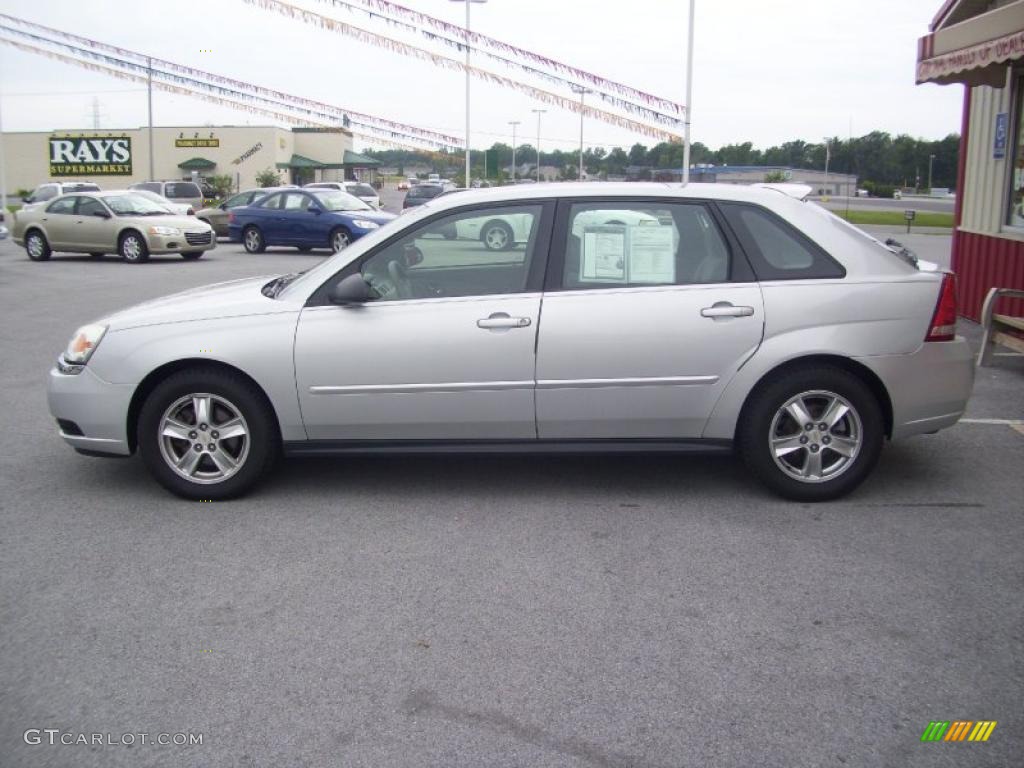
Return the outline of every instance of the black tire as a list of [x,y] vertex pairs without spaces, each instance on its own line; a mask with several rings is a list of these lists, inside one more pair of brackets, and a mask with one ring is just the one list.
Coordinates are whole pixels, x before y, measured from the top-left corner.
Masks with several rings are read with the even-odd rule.
[[[158,385],[144,401],[137,424],[137,443],[141,457],[154,478],[169,491],[184,498],[196,500],[222,500],[237,497],[247,492],[271,470],[280,452],[280,438],[275,416],[263,393],[254,385],[239,374],[214,368],[198,367],[173,373]],[[160,433],[165,412],[175,404],[191,394],[209,394],[229,402],[243,418],[248,429],[247,450],[237,471],[220,481],[201,483],[190,480],[172,469],[164,455]],[[195,430],[199,443],[212,438],[216,424],[212,415],[208,430],[201,433]],[[197,470],[202,473],[203,467],[216,469],[210,452],[201,458]],[[228,439],[216,444],[223,450]],[[188,441],[184,441],[184,453],[188,450]]]
[[138,264],[147,262],[149,259],[149,251],[144,237],[138,232],[134,230],[129,230],[121,234],[118,245],[118,253],[125,262]]
[[480,240],[488,250],[497,251],[502,251],[511,249],[514,245],[514,234],[512,229],[505,221],[495,220],[486,223],[480,230]]
[[190,261],[197,260],[203,256],[204,252],[202,251],[196,251],[194,252],[185,252],[181,253],[182,258]]
[[[882,408],[870,389],[860,378],[845,370],[828,365],[794,369],[762,384],[750,397],[741,414],[736,434],[736,443],[747,466],[766,486],[785,498],[805,502],[825,501],[841,497],[854,489],[870,474],[881,454],[885,429]],[[850,409],[828,429],[821,429],[828,403]],[[809,419],[802,425],[783,407],[802,394],[800,405]],[[812,465],[821,468],[818,476],[798,480]],[[780,455],[776,459],[776,445]]]
[[33,229],[26,234],[25,241],[25,246],[26,252],[31,261],[45,261],[51,259],[52,251],[45,236],[41,231]]
[[96,259],[102,259],[106,254],[103,252],[94,252],[89,254],[91,258]]
[[335,253],[339,252],[350,245],[354,240],[349,230],[344,227],[337,227],[329,234],[328,247]]
[[263,253],[266,249],[266,241],[260,229],[254,225],[249,225],[242,231],[242,240],[245,250],[250,253]]

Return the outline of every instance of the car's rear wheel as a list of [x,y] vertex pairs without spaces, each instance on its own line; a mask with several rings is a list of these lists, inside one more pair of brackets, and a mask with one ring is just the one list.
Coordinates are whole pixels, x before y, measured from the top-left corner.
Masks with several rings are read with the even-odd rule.
[[242,240],[246,251],[250,253],[261,253],[265,251],[266,245],[262,232],[255,226],[248,226],[243,231]]
[[121,236],[119,244],[119,254],[124,261],[130,263],[142,263],[148,261],[149,257],[148,247],[144,238],[138,232],[132,231],[128,231]]
[[480,239],[488,250],[496,251],[509,250],[514,244],[514,234],[511,228],[506,222],[498,221],[493,221],[485,224],[480,233]]
[[349,231],[342,227],[339,227],[331,232],[330,240],[330,244],[333,252],[337,253],[352,243],[352,237]]
[[811,367],[792,370],[757,390],[743,410],[737,429],[737,442],[746,464],[757,477],[775,492],[787,498],[809,502],[833,499],[850,492],[866,478],[878,460],[884,439],[884,419],[880,405],[868,386],[853,373],[834,367]]
[[194,252],[185,252],[181,253],[182,258],[186,260],[196,260],[202,257],[204,252],[202,251],[196,251]]
[[249,490],[271,467],[278,454],[280,442],[273,413],[262,394],[253,384],[237,374],[216,369],[198,368],[181,371],[165,379],[146,399],[138,419],[137,438],[140,454],[152,474],[167,489],[180,496],[191,499],[214,500],[235,497]]
[[44,235],[37,230],[30,231],[25,239],[25,246],[28,257],[34,261],[42,261],[49,260],[52,254],[51,249]]

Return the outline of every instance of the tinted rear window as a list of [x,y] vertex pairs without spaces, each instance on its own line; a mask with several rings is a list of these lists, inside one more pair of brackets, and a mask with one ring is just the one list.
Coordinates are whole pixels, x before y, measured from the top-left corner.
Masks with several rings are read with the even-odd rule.
[[190,182],[177,182],[166,184],[164,196],[170,198],[200,198],[203,196],[201,190],[197,184]]
[[443,190],[441,186],[419,185],[410,190],[409,195],[411,197],[426,198],[432,198],[441,194]]

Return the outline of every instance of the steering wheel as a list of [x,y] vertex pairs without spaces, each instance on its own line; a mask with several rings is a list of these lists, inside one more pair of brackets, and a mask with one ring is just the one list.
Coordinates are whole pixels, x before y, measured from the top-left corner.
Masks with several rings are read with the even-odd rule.
[[390,260],[387,267],[389,278],[394,285],[397,296],[401,299],[413,298],[411,284],[407,276],[405,268],[397,259]]

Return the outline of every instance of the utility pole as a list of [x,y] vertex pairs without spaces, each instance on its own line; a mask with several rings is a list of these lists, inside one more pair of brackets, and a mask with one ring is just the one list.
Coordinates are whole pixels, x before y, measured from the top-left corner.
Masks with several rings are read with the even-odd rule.
[[684,151],[682,175],[682,182],[685,186],[689,181],[692,110],[692,81],[693,65],[695,0],[690,0],[689,9],[688,41],[686,75],[685,119],[684,128]]
[[484,3],[488,0],[449,0],[453,2],[464,2],[466,14],[465,23],[465,120],[466,124],[465,133],[465,187],[470,188],[471,161],[470,138],[470,55],[471,47],[470,32],[471,24],[470,9],[472,3]]
[[935,154],[929,154],[928,180],[928,192],[930,196],[932,187],[932,178],[933,162],[936,156]]
[[92,126],[94,130],[98,130],[100,127],[100,103],[98,97],[94,96],[92,103]]
[[826,200],[829,193],[828,186],[828,174],[830,154],[830,137],[824,137],[825,145],[825,164],[823,189]]
[[593,90],[580,86],[573,85],[572,91],[580,95],[580,136],[578,180],[583,181],[583,162],[584,142],[583,138],[584,130],[584,99],[585,95],[593,92]]
[[[4,150],[4,144],[2,124],[2,86],[0,89],[0,216],[6,218],[7,208],[6,170]],[[0,67],[0,73],[4,69]]]
[[154,163],[153,138],[153,122],[152,99],[152,57],[147,57],[147,74],[148,120],[148,143],[149,165],[149,180],[155,180]]
[[517,178],[516,153],[516,128],[520,123],[520,121],[509,121],[509,123],[512,127],[512,178],[514,184]]
[[538,184],[541,179],[541,155],[540,148],[541,126],[541,116],[548,110],[542,109],[534,109],[530,110],[537,115],[537,168],[536,173]]

